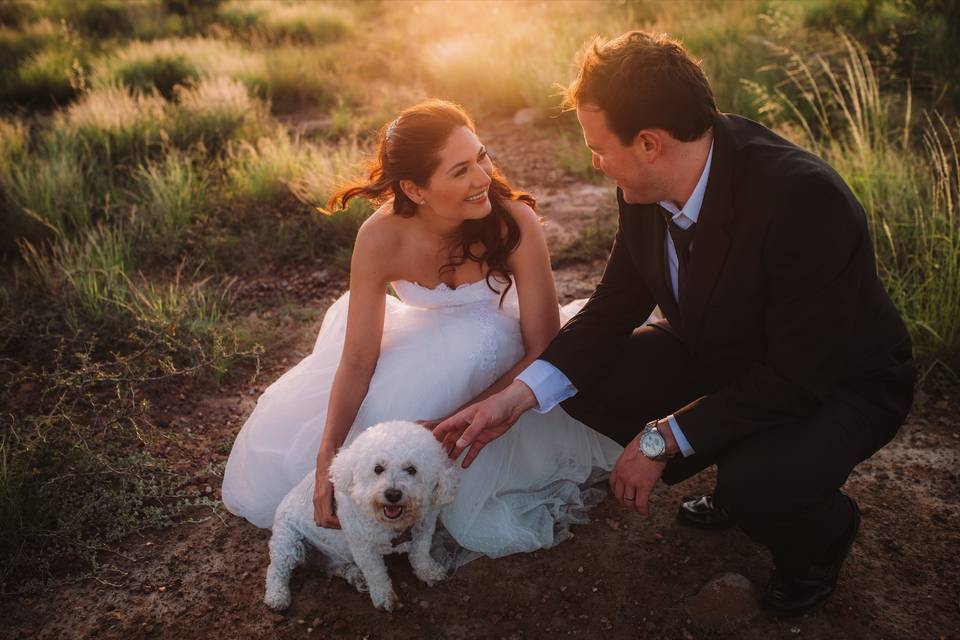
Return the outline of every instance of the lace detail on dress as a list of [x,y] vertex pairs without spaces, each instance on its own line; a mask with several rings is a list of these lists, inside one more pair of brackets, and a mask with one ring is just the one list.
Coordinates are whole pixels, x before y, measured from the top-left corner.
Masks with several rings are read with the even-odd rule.
[[459,306],[488,302],[492,300],[498,302],[500,294],[493,291],[488,287],[485,280],[464,283],[453,288],[441,282],[436,288],[429,288],[412,281],[400,280],[393,283],[394,290],[405,304],[422,308],[433,308]]

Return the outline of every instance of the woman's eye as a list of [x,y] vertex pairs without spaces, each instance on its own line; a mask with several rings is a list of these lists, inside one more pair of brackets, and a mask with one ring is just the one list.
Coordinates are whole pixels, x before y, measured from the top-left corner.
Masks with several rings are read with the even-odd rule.
[[458,170],[455,174],[455,176],[459,177],[465,175],[466,171],[466,168]]
[[374,467],[374,473],[378,475],[380,474],[384,471],[384,467],[383,466],[379,464]]
[[486,150],[485,150],[481,152],[478,159],[482,161],[488,157],[488,154]]
[[415,467],[414,466],[410,466],[406,468],[405,467],[405,471],[412,476],[413,475],[415,475],[417,471]]

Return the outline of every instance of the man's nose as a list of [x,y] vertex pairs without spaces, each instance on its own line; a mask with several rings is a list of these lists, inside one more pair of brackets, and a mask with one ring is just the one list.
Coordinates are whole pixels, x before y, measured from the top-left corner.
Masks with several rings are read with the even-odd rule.
[[384,492],[384,496],[389,503],[395,503],[399,501],[402,497],[402,493],[399,489],[392,488],[388,489]]

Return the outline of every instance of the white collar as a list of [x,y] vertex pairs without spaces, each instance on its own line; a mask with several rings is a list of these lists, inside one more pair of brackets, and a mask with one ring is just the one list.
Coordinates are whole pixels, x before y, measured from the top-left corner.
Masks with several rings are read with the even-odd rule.
[[667,201],[660,201],[659,205],[668,211],[671,215],[674,222],[678,222],[681,216],[685,217],[691,223],[697,222],[702,205],[708,180],[710,168],[712,163],[713,142],[712,141],[703,170],[697,183],[691,195],[686,202],[681,210],[673,202]]

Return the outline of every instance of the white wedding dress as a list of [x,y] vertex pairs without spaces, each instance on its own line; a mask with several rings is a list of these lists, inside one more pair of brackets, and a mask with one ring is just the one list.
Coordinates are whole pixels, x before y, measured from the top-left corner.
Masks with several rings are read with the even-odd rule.
[[[436,559],[454,567],[481,555],[496,557],[550,547],[568,535],[568,524],[585,522],[585,508],[602,496],[602,491],[588,487],[607,476],[623,448],[578,422],[558,407],[543,415],[528,410],[505,435],[488,444],[461,477],[456,501],[443,509],[440,520],[456,544],[447,540]],[[500,308],[500,297],[481,280],[452,289],[443,284],[433,290],[412,282],[400,281],[393,284],[399,299],[388,295],[380,356],[366,396],[344,444],[349,444],[364,428],[385,420],[443,418],[482,392],[523,357],[516,287],[512,287]],[[331,387],[343,347],[349,296],[346,292],[327,310],[313,352],[267,388],[236,438],[224,472],[222,495],[226,508],[260,527],[271,527],[275,509],[285,494],[315,467],[315,457],[321,441]],[[564,321],[576,310],[573,303],[560,310]]]

